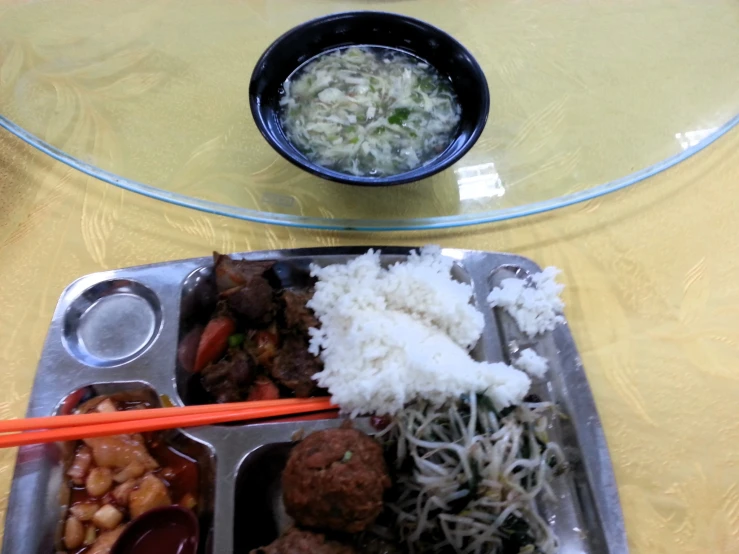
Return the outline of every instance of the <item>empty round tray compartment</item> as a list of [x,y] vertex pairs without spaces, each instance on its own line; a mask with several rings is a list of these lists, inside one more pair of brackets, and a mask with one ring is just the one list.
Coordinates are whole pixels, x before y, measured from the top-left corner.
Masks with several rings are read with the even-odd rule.
[[159,332],[161,325],[162,317],[160,304],[155,294],[148,288],[136,282],[127,280],[111,280],[99,283],[88,289],[72,302],[65,315],[63,337],[68,351],[79,360],[88,365],[98,367],[111,367],[125,363],[135,358],[147,349]]

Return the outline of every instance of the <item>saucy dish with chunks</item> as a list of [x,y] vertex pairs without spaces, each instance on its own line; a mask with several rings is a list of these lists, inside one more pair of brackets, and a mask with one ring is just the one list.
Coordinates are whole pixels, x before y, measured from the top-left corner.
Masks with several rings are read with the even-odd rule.
[[285,397],[307,397],[325,395],[325,391],[319,388],[312,376],[323,369],[320,359],[309,352],[309,329],[320,324],[306,304],[311,297],[312,290],[294,290],[282,288],[273,270],[274,262],[256,262],[237,260],[215,253],[214,258],[215,288],[217,303],[214,311],[205,324],[196,324],[180,341],[178,356],[180,365],[187,370],[197,374],[208,401],[220,403],[257,400],[270,400]]
[[[83,439],[75,445],[73,457],[65,473],[70,492],[67,512],[65,516],[61,544],[62,552],[77,554],[107,554],[121,534],[128,522],[152,509],[175,504],[197,511],[198,493],[198,468],[195,461],[175,450],[165,442],[159,432]],[[124,395],[94,397],[80,406],[75,413],[84,414],[146,409],[151,407],[146,401],[127,400]]]

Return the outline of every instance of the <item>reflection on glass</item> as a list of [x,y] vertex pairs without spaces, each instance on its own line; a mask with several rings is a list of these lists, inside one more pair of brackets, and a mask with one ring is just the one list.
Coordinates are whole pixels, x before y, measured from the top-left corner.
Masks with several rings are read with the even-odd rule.
[[505,193],[505,188],[493,162],[459,168],[454,171],[456,176],[459,190],[460,201],[479,200],[495,197],[502,197]]
[[700,143],[704,139],[708,137],[718,130],[718,127],[710,127],[712,128],[700,129],[691,131],[687,131],[683,133],[677,133],[675,136],[684,151],[685,150]]

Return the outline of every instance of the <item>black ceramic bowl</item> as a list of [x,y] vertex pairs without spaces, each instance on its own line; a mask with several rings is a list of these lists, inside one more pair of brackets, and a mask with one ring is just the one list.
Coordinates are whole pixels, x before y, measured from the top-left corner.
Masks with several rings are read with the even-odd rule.
[[[424,22],[401,15],[381,12],[364,11],[334,14],[310,21],[294,28],[277,39],[264,53],[257,63],[252,75],[249,94],[252,114],[261,133],[277,152],[294,164],[320,177],[348,184],[377,186],[396,185],[419,180],[437,173],[460,159],[475,143],[484,129],[489,111],[489,91],[485,77],[479,65],[466,48],[448,34]],[[410,171],[387,177],[359,177],[327,169],[312,162],[291,144],[282,129],[279,114],[280,89],[285,80],[299,67],[322,52],[353,45],[384,46],[404,51],[421,58],[436,68],[441,74],[450,78],[461,105],[461,120],[456,136],[446,149],[428,163]]]

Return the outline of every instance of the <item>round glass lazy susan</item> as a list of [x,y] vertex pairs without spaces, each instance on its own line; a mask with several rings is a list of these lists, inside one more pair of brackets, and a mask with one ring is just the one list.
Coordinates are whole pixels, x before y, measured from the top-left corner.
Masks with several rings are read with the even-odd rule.
[[[508,0],[489,2],[482,0],[314,0],[131,0],[123,2],[80,0],[9,1],[0,6],[0,125],[55,158],[104,181],[167,202],[247,220],[302,227],[371,230],[443,228],[495,221],[551,210],[626,187],[675,164],[711,143],[739,122],[739,39],[739,4],[726,0],[651,0],[647,2]],[[331,13],[366,9],[395,12],[421,19],[451,34],[473,53],[488,81],[491,106],[485,132],[470,151],[451,167],[428,179],[394,187],[357,187],[328,181],[299,170],[277,154],[258,132],[249,109],[249,82],[256,60],[277,37],[302,22]]]

